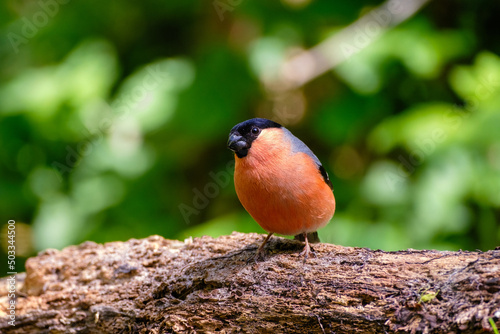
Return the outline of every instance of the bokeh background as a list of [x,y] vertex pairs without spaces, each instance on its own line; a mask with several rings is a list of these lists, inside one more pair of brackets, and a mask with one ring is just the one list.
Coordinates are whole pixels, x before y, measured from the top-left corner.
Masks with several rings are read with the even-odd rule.
[[181,239],[192,236],[229,234],[233,231],[263,232],[239,204],[232,180],[233,156],[225,147],[229,130],[236,124],[251,117],[268,117],[285,125],[314,150],[331,176],[337,200],[337,211],[332,222],[318,233],[324,242],[389,250],[412,248],[487,250],[500,245],[500,23],[500,2],[490,0],[392,1],[258,0],[161,0],[130,1],[8,0],[0,3],[0,223],[2,250],[0,268],[7,273],[7,220],[16,220],[17,271],[22,271],[24,259],[45,248],[59,248],[89,240],[100,242],[141,238],[154,234]]

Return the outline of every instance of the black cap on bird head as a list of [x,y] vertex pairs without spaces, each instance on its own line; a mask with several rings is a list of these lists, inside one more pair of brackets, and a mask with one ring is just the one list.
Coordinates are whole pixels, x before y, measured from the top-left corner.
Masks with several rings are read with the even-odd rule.
[[246,156],[251,146],[253,141],[257,138],[263,129],[270,128],[282,128],[282,125],[270,120],[262,118],[253,118],[238,124],[231,129],[227,143],[227,147],[234,152],[238,158],[242,158]]

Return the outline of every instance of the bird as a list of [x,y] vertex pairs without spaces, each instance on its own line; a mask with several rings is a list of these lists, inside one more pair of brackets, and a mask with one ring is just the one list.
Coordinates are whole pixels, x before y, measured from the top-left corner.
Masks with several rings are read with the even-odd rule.
[[318,158],[307,145],[295,136],[286,128],[280,124],[271,120],[263,118],[253,118],[235,125],[230,131],[227,146],[234,154],[235,161],[234,182],[236,193],[242,205],[252,217],[268,234],[254,255],[259,258],[264,256],[264,247],[274,233],[293,236],[298,240],[305,242],[304,250],[298,256],[304,256],[304,263],[311,252],[310,242],[314,243],[319,242],[317,230],[327,225],[335,213],[336,204],[333,192],[333,187],[328,174]]

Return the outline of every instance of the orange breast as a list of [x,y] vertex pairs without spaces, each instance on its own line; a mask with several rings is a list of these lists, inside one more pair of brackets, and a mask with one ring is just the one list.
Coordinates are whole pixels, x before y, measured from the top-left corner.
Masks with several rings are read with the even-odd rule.
[[280,146],[275,144],[287,142],[282,133],[279,129],[266,129],[253,143],[248,155],[242,159],[235,157],[236,161],[234,178],[236,191],[241,203],[249,213],[265,231],[288,235],[294,235],[306,232],[312,232],[326,225],[331,219],[335,210],[335,199],[332,191],[324,181],[314,161],[305,152],[293,153],[290,148]]

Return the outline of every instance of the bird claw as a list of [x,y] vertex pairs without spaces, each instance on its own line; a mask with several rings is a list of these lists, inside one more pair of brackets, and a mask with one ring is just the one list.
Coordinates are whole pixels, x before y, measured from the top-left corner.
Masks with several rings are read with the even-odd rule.
[[299,257],[302,256],[304,256],[304,261],[303,259],[304,264],[305,264],[309,256],[310,255],[315,258],[317,257],[315,250],[308,244],[310,243],[306,243],[302,252],[300,254],[299,252]]
[[265,246],[267,242],[273,234],[271,231],[265,238],[263,242],[258,249],[254,255],[250,257],[247,261],[247,263],[252,262],[250,261],[255,260],[255,262],[261,261],[265,259],[265,255],[264,246]]
[[265,256],[264,251],[260,251],[260,249],[257,251],[246,260],[247,263],[249,263],[253,261],[257,262],[265,260]]

